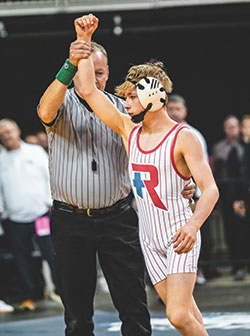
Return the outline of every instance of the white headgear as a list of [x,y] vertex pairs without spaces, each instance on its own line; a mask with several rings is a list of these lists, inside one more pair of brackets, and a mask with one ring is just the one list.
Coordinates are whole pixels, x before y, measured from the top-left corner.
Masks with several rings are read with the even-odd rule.
[[143,107],[149,111],[155,111],[160,109],[165,104],[166,98],[166,94],[165,90],[160,82],[156,79],[152,77],[144,77],[137,83],[136,84],[137,94],[140,102]]

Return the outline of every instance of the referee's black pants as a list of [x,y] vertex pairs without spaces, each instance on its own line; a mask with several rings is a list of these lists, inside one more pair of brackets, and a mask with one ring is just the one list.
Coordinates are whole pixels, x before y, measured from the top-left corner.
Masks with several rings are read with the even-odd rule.
[[136,212],[129,206],[118,214],[105,216],[101,218],[93,218],[82,214],[68,213],[61,210],[52,209],[51,228],[52,240],[55,252],[55,261],[59,290],[65,309],[66,336],[93,336],[93,303],[97,280],[96,253],[98,255],[101,267],[108,284],[111,296],[122,323],[121,331],[123,336],[142,336],[151,335],[150,317],[147,307],[146,294],[144,284],[144,264],[138,236],[138,222]]

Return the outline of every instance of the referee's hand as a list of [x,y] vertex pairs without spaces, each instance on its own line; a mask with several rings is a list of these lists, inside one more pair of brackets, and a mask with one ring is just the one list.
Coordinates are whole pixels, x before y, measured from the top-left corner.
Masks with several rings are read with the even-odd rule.
[[72,65],[77,66],[80,59],[84,58],[88,58],[91,54],[92,50],[92,48],[90,48],[88,43],[84,41],[80,40],[75,40],[77,41],[72,42],[70,46],[69,55],[69,60]]
[[191,184],[186,185],[181,193],[184,198],[192,200],[193,196],[195,192],[195,184],[193,183],[189,183]]

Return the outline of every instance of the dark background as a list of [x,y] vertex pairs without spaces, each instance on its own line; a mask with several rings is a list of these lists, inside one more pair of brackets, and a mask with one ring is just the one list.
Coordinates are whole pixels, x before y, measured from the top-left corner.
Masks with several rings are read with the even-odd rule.
[[[113,92],[115,86],[122,81],[130,65],[156,58],[163,61],[174,84],[174,92],[182,95],[186,98],[189,111],[188,122],[200,129],[207,139],[210,152],[214,143],[223,136],[222,127],[222,121],[225,116],[232,113],[241,116],[250,112],[250,69],[249,65],[250,55],[250,4],[239,4],[235,5],[194,6],[186,7],[164,8],[154,10],[140,10],[116,12],[97,12],[93,13],[100,19],[99,29],[93,37],[96,41],[104,45],[108,52],[110,65],[110,79],[106,90]],[[68,54],[69,43],[75,39],[73,24],[73,20],[84,13],[41,16],[13,17],[0,18],[5,24],[8,34],[7,38],[0,38],[0,71],[1,81],[0,116],[14,119],[19,123],[24,135],[42,128],[36,114],[36,107],[43,92],[52,81]],[[121,15],[123,32],[120,36],[116,36],[113,32],[114,25],[113,18],[117,14]]]

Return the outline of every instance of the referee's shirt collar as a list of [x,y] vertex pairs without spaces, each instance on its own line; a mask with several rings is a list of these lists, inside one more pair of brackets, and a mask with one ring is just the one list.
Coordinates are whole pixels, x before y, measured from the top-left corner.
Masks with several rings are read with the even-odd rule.
[[84,99],[79,96],[76,91],[74,87],[74,91],[78,99],[85,107],[86,109],[87,107],[88,111],[93,113],[93,110],[91,108]]

